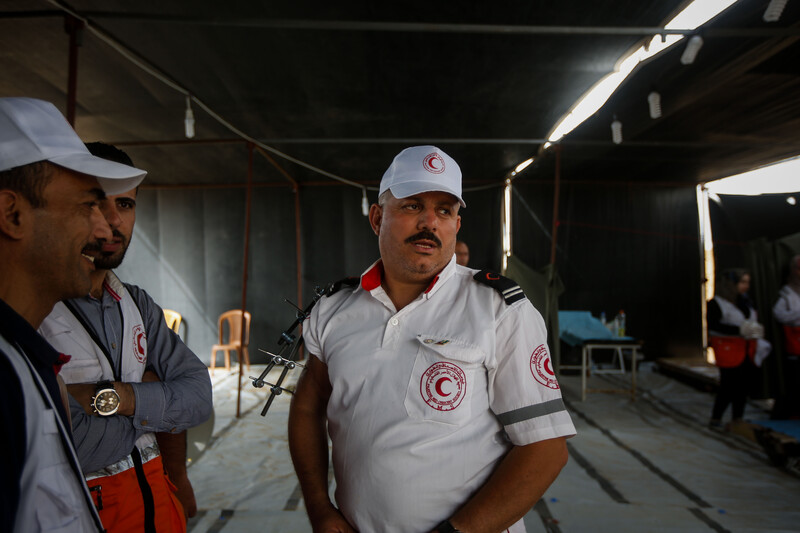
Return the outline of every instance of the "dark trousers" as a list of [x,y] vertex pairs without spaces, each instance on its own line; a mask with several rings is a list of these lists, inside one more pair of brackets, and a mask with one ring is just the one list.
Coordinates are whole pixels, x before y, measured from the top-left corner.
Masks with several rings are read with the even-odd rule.
[[750,382],[756,378],[755,366],[747,356],[741,365],[736,367],[728,368],[720,368],[720,384],[717,393],[712,412],[712,419],[721,420],[724,413],[728,406],[732,403],[733,419],[741,419],[743,416],[748,392],[750,389]]
[[800,418],[800,357],[796,356],[788,356],[783,359],[783,387],[784,393],[777,397],[771,415],[771,419],[796,419]]

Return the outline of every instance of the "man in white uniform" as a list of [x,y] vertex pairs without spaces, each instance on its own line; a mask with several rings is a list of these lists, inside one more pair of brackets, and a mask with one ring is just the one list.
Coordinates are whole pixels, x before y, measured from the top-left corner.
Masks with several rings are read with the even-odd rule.
[[[524,531],[522,517],[536,503],[567,461],[566,439],[576,432],[564,407],[550,361],[543,319],[513,281],[487,271],[480,272],[457,265],[453,251],[460,226],[461,172],[455,161],[435,146],[417,146],[400,152],[382,178],[378,203],[370,207],[369,220],[378,238],[381,258],[360,277],[319,301],[303,329],[310,357],[292,402],[289,424],[290,449],[314,531],[439,531]],[[337,507],[328,499],[326,420],[333,447]]]
[[[133,189],[101,200],[100,208],[112,231],[112,238],[95,240],[84,251],[94,259],[95,270],[91,275],[91,290],[81,297],[59,302],[38,330],[56,349],[73,357],[62,369],[61,374],[68,387],[73,430],[81,464],[101,518],[109,533],[136,531],[170,533],[186,531],[186,518],[196,513],[194,494],[186,472],[186,429],[207,420],[212,408],[212,390],[207,368],[166,324],[162,310],[143,289],[119,280],[112,270],[121,264],[131,240],[135,223],[137,191]],[[88,148],[95,156],[133,166],[126,153],[105,143],[89,143]],[[107,410],[97,406],[95,401],[103,392],[113,401]]]
[[71,439],[69,415],[65,408],[65,394],[55,374],[66,359],[34,332],[57,301],[87,293],[94,259],[85,252],[87,245],[97,239],[111,239],[111,231],[98,207],[105,194],[117,194],[137,186],[146,172],[93,157],[53,104],[31,98],[0,98],[0,422],[3,428],[4,457],[0,464],[0,531],[26,533],[49,531],[81,533],[103,530],[81,472]]

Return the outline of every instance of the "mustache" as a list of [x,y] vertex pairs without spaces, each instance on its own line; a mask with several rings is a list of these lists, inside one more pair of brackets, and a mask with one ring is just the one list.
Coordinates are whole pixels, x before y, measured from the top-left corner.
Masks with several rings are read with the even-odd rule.
[[434,233],[429,231],[424,230],[406,239],[404,243],[412,243],[419,240],[429,240],[434,242],[438,247],[442,247],[442,242]]
[[[102,252],[102,244],[106,240],[102,239],[100,240],[96,240],[88,244],[83,248],[83,252]],[[124,244],[126,240],[122,233],[115,229],[116,230],[112,230],[112,235],[113,237],[121,239]]]

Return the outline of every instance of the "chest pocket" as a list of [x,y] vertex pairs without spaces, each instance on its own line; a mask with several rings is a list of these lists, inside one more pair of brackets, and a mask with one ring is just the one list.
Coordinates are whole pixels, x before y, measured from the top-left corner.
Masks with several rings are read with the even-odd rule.
[[42,413],[40,441],[36,445],[36,453],[39,460],[37,472],[37,483],[35,495],[37,503],[35,512],[40,531],[77,531],[80,527],[77,518],[79,511],[84,508],[81,491],[75,480],[77,479],[64,453],[55,413],[52,409],[45,409]]
[[62,367],[61,376],[67,384],[94,382],[105,379],[113,379],[113,372],[109,371],[104,377],[104,371],[99,358],[104,356],[88,336],[82,331],[73,333],[71,329],[55,332],[45,330],[43,326],[40,330],[51,345],[60,352],[71,356],[71,360]]
[[415,419],[453,425],[461,425],[470,420],[476,396],[486,395],[487,379],[484,365],[485,352],[477,346],[465,342],[436,335],[421,334],[417,336],[418,348],[412,372],[407,388],[404,404],[407,414]]

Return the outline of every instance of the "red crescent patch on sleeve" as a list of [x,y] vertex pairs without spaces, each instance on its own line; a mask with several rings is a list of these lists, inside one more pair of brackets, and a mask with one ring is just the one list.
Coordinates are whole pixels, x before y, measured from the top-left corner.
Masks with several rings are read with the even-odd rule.
[[530,369],[533,376],[536,381],[548,388],[556,390],[560,388],[555,376],[552,366],[551,360],[547,349],[545,345],[541,343],[533,352],[530,359]]

